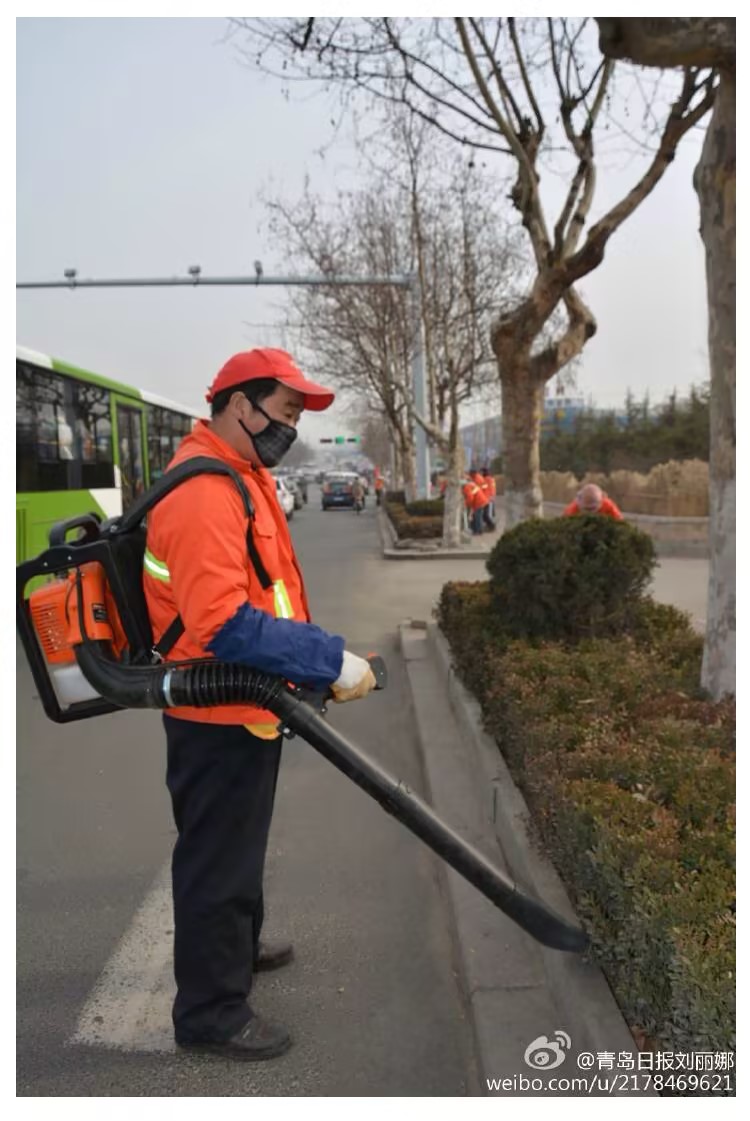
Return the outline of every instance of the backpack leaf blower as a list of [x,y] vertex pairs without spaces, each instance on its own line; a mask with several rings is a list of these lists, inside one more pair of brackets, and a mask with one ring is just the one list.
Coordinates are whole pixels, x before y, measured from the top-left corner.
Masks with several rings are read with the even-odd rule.
[[[254,705],[274,712],[285,735],[299,735],[540,943],[558,950],[583,953],[589,944],[586,933],[524,891],[446,824],[404,782],[397,780],[324,721],[325,699],[279,677],[244,666],[207,659],[153,664],[153,643],[141,581],[145,534],[142,515],[189,473],[175,469],[164,476],[125,516],[102,523],[92,514],[57,524],[50,533],[50,549],[17,567],[17,625],[45,713],[55,722],[67,722],[132,708],[163,709],[182,706]],[[385,687],[387,674],[381,658],[369,659],[379,688]],[[27,584],[48,578],[26,596]]]

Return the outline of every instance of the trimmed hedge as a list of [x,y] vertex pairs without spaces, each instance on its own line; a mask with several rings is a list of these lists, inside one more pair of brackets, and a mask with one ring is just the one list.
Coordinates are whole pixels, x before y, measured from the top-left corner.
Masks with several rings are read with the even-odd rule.
[[441,497],[431,499],[422,499],[406,504],[406,513],[412,517],[442,516],[444,512],[444,499]]
[[410,516],[408,507],[388,499],[385,504],[386,513],[390,518],[399,539],[411,538],[416,539],[428,539],[441,538],[443,531],[443,514],[424,516]]
[[486,583],[445,585],[438,608],[438,620],[451,645],[457,671],[481,702],[487,730],[494,736],[526,798],[550,856],[566,884],[631,1028],[644,1032],[654,1048],[675,1051],[734,1051],[734,715],[733,699],[714,704],[700,697],[699,682],[702,641],[682,612],[642,599],[629,634],[571,642],[517,639],[499,608],[502,598]]

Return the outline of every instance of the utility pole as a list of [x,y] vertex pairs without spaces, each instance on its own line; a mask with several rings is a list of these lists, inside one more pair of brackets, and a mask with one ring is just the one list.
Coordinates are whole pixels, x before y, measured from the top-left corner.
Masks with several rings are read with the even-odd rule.
[[[203,276],[199,265],[190,266],[187,277],[96,279],[78,279],[77,269],[65,269],[64,280],[48,281],[18,282],[15,287],[20,290],[41,289],[116,288],[225,286],[323,286],[335,287],[358,286],[394,286],[406,289],[410,302],[412,333],[412,391],[415,408],[422,416],[426,416],[426,399],[423,332],[421,309],[421,297],[418,278],[415,274],[398,274],[382,276],[287,276],[273,277],[264,275],[260,262],[256,262],[254,276],[214,277]],[[413,421],[416,427],[415,440],[417,464],[417,498],[429,498],[430,471],[429,466],[429,450],[425,432],[421,425]]]
[[[423,330],[421,288],[418,273],[413,273],[410,278],[409,294],[411,303],[412,343],[412,370],[413,392],[415,410],[423,417],[427,417],[424,351],[424,334]],[[415,422],[416,467],[417,471],[417,498],[430,498],[430,473],[429,450],[426,432],[420,423]]]

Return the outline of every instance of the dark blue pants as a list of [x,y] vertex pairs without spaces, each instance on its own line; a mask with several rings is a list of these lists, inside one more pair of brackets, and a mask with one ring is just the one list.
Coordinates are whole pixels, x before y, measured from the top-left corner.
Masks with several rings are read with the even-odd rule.
[[281,752],[281,737],[272,741],[257,739],[240,726],[205,724],[163,716],[167,739],[167,779],[178,836],[173,853],[172,868],[174,915],[174,969],[178,993],[172,1010],[176,1040],[224,1040],[239,1031],[250,1016],[248,998],[252,983],[253,964],[263,921],[263,873]]

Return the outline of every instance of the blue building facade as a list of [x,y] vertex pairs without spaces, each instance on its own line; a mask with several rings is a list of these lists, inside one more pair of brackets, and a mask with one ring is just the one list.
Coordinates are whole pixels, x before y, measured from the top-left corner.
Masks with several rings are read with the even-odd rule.
[[[499,414],[460,428],[460,434],[464,449],[467,466],[490,466],[493,460],[502,453],[502,422]],[[545,399],[541,425],[541,439],[543,440],[554,431],[571,431],[578,416],[585,411],[586,406],[583,397],[565,396],[553,396]]]

